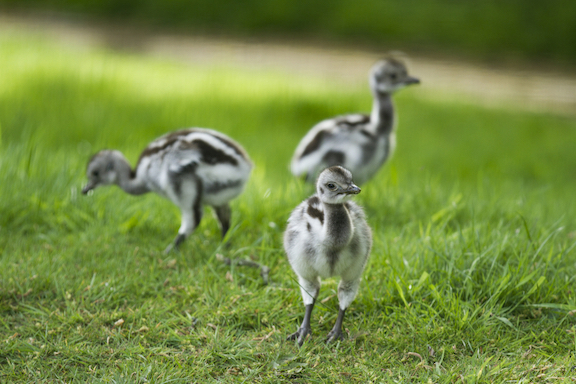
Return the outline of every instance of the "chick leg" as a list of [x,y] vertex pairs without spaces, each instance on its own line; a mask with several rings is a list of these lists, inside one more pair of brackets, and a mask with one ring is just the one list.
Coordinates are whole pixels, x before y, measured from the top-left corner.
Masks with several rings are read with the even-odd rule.
[[230,227],[231,213],[230,205],[226,203],[220,206],[213,207],[220,225],[221,229],[222,238],[223,240]]
[[307,336],[311,331],[310,321],[311,319],[311,314],[315,303],[313,303],[306,305],[304,318],[302,323],[298,330],[287,337],[287,340],[297,340],[299,346],[302,346]]
[[302,346],[307,336],[311,331],[310,321],[315,302],[319,292],[320,282],[318,278],[311,280],[307,280],[301,277],[299,279],[303,299],[305,306],[305,313],[303,321],[301,325],[297,331],[287,337],[287,340],[297,340],[299,346]]
[[173,242],[165,249],[164,253],[167,254],[174,250],[178,249],[179,245],[192,233],[199,224],[202,218],[203,213],[201,201],[201,183],[195,183],[196,190],[189,188],[191,192],[181,195],[181,199],[179,205],[181,208],[181,216],[182,214],[181,225],[178,234]]
[[340,309],[338,315],[337,319],[331,331],[328,333],[326,341],[327,344],[337,340],[341,340],[343,338],[342,329],[342,324],[346,309]]
[[345,313],[346,310],[354,299],[357,293],[359,287],[360,279],[357,279],[349,281],[341,280],[339,284],[338,289],[339,307],[340,307],[337,319],[332,329],[327,336],[326,342],[329,343],[343,338],[342,329],[342,325]]
[[191,234],[198,225],[201,220],[202,216],[202,210],[200,205],[191,210],[182,211],[182,219],[181,226],[179,230],[178,234],[172,243],[168,245],[164,252],[166,254],[170,253],[173,250],[177,250],[182,242]]

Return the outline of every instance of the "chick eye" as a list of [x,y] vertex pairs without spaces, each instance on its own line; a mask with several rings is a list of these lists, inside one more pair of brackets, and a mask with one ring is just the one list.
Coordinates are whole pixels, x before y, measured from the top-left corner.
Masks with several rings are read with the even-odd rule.
[[390,79],[392,80],[396,80],[397,76],[396,73],[393,73],[389,75]]
[[330,189],[331,190],[332,190],[336,189],[335,185],[331,183],[326,184],[326,186]]
[[93,170],[95,171],[92,171],[92,175],[93,177],[97,177],[99,176],[99,172],[97,170]]

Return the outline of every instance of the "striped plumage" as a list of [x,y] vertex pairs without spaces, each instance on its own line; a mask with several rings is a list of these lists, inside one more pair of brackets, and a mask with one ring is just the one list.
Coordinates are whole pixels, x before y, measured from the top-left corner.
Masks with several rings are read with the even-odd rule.
[[371,115],[359,114],[353,114],[340,116],[322,121],[314,126],[304,137],[297,146],[291,162],[291,171],[295,176],[303,177],[309,182],[314,182],[321,170],[334,165],[341,165],[348,169],[354,174],[355,180],[358,184],[363,184],[373,177],[390,156],[395,148],[395,117],[392,96],[394,92],[408,85],[419,83],[418,79],[408,76],[405,65],[396,59],[388,59],[377,62],[370,71],[369,80],[374,99]]
[[166,251],[178,246],[197,227],[202,217],[204,204],[213,207],[221,227],[222,238],[229,229],[231,212],[229,202],[241,193],[252,169],[252,163],[244,149],[237,143],[225,135],[214,130],[199,128],[191,128],[168,133],[151,142],[142,152],[135,168],[131,169],[129,163],[119,151],[111,150],[100,151],[91,158],[87,167],[88,184],[81,190],[84,194],[101,185],[117,184],[126,192],[135,195],[154,192],[170,200],[180,208],[182,214],[181,225],[176,238]]
[[319,176],[316,187],[317,192],[294,209],[288,221],[288,225],[284,235],[284,247],[289,261],[298,278],[306,310],[303,322],[299,329],[288,337],[302,345],[310,329],[310,318],[320,287],[320,279],[332,276],[340,276],[341,280],[338,287],[339,311],[337,320],[326,341],[331,342],[342,337],[341,329],[344,313],[357,294],[362,273],[368,259],[372,243],[371,231],[366,221],[363,209],[348,199],[361,191],[352,181],[352,174],[347,170],[339,166],[333,166],[323,171]]

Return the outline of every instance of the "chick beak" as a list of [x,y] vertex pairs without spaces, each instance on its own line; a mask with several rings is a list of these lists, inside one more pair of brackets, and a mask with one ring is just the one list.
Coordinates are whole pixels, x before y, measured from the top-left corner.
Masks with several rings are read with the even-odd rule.
[[87,185],[82,188],[82,194],[86,194],[90,191],[94,189],[96,186],[94,182],[89,182]]
[[417,78],[408,76],[405,80],[404,83],[406,85],[416,84],[420,84],[420,80]]
[[361,189],[357,186],[354,184],[352,184],[347,188],[346,193],[349,194],[359,194],[361,191]]

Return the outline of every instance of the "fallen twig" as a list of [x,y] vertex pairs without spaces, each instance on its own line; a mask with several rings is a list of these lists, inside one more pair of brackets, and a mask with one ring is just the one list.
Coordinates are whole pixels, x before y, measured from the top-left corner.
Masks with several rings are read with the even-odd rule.
[[414,352],[408,352],[407,355],[412,356],[418,357],[422,363],[424,361],[423,357],[419,354]]
[[260,344],[264,341],[269,339],[276,331],[275,327],[273,325],[273,330],[266,335],[261,337],[257,337],[252,339],[254,341],[259,341],[258,345],[259,344]]
[[268,279],[270,268],[265,265],[256,262],[251,260],[242,259],[236,258],[238,259],[231,259],[220,254],[217,254],[216,257],[218,260],[223,262],[227,265],[232,265],[232,264],[240,266],[246,266],[254,268],[260,269],[260,274],[263,280],[264,284],[268,285]]

